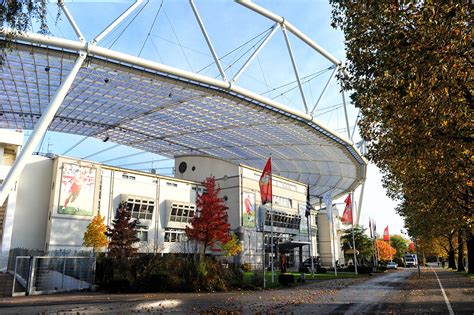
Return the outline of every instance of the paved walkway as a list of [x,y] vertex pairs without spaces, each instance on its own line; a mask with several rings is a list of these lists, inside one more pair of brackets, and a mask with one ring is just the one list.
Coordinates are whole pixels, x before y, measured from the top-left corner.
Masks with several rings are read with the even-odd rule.
[[441,281],[446,297],[454,314],[474,314],[474,281],[463,274],[440,268],[423,268],[419,280],[415,269],[394,271],[372,277],[318,281],[299,287],[279,290],[257,291],[239,291],[220,293],[113,294],[93,293],[86,292],[81,293],[18,297],[14,298],[0,298],[0,314],[32,314],[36,313],[55,314],[101,314],[156,313],[217,314],[242,314],[268,313],[303,314],[307,313],[326,314],[352,314],[356,313],[383,314],[450,314],[450,310],[445,299],[437,279]]
[[474,314],[474,280],[462,273],[447,269],[427,267],[421,269],[420,279],[418,279],[418,274],[414,273],[404,286],[405,293],[399,297],[398,305],[391,305],[390,307],[404,313],[416,313],[420,314],[424,313],[437,314]]

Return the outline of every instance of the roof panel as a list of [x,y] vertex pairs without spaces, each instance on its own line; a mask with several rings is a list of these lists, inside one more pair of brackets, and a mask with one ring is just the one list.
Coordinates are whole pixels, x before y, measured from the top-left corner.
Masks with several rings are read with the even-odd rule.
[[[152,69],[145,69],[123,64],[119,61],[89,56],[86,66],[81,68],[68,94],[50,126],[50,130],[102,138],[109,137],[110,141],[170,157],[193,154],[204,154],[261,169],[270,153],[274,161],[274,172],[288,178],[310,184],[312,194],[319,196],[330,189],[335,196],[354,188],[365,175],[365,162],[351,144],[336,136],[313,120],[308,120],[282,107],[277,107],[237,92],[175,76]],[[18,45],[17,49],[7,54],[6,61],[0,75],[0,105],[3,113],[0,117],[0,127],[31,129],[48,104],[50,99],[73,65],[75,56],[59,48],[55,49]]]

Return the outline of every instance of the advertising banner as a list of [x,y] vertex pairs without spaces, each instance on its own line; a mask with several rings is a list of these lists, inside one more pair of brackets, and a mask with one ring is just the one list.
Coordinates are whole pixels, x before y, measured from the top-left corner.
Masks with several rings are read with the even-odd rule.
[[243,192],[242,200],[243,200],[242,210],[243,224],[241,224],[245,227],[255,227],[256,216],[255,209],[255,194],[250,192]]
[[299,214],[301,219],[300,224],[300,233],[305,234],[309,233],[308,232],[308,217],[306,217],[306,209],[307,205],[305,204],[299,204]]
[[60,196],[58,212],[60,214],[87,216],[93,216],[94,199],[96,176],[96,169],[69,163],[63,163],[61,180],[60,185]]

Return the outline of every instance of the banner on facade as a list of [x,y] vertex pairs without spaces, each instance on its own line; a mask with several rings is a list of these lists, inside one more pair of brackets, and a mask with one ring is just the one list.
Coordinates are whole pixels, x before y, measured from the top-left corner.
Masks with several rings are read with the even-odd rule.
[[251,192],[243,192],[242,200],[243,200],[242,210],[243,224],[241,224],[245,227],[251,227],[251,228],[255,227],[256,220],[255,201],[255,194]]
[[306,215],[307,208],[307,204],[305,203],[301,203],[299,205],[300,226],[300,233],[305,234],[309,233],[308,232],[308,218]]
[[96,169],[69,163],[63,163],[60,187],[60,195],[58,213],[72,215],[89,216],[93,216],[95,186],[96,178]]

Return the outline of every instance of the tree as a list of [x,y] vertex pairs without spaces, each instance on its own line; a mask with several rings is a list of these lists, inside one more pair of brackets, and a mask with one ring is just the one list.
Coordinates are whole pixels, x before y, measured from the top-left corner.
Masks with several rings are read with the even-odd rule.
[[236,234],[232,233],[231,237],[226,243],[222,244],[221,248],[224,253],[225,256],[235,256],[241,252],[242,251],[242,247],[240,243],[240,241]]
[[227,221],[228,217],[227,212],[228,208],[225,204],[223,199],[219,197],[220,189],[215,187],[215,181],[214,177],[209,177],[201,184],[204,186],[204,190],[203,194],[197,196],[196,203],[197,212],[194,218],[192,219],[190,227],[186,227],[186,234],[189,239],[198,242],[201,246],[203,256],[207,248],[217,243],[224,244],[228,242],[231,238],[230,233],[230,226]]
[[[358,261],[359,260],[364,263],[369,263],[371,260],[374,253],[374,248],[372,240],[365,234],[366,229],[362,226],[354,226],[354,237],[356,249],[359,253]],[[341,241],[342,249],[344,250],[353,249],[352,238],[352,229],[345,229],[341,237]]]
[[110,242],[108,246],[110,256],[121,259],[125,259],[134,256],[137,250],[133,245],[140,240],[136,236],[136,220],[131,220],[131,216],[129,211],[127,211],[126,202],[121,202],[117,209],[115,218],[112,222],[112,227],[107,227],[106,235],[110,238]]
[[3,62],[6,47],[10,48],[11,44],[11,40],[15,34],[22,33],[32,28],[33,21],[39,22],[39,33],[46,34],[49,32],[47,24],[47,0],[8,0],[6,1],[2,1],[0,5],[0,31],[7,27],[12,31],[8,33],[5,41],[0,41],[0,47],[1,51],[0,58],[0,66]]
[[83,239],[83,245],[88,247],[92,247],[94,252],[101,249],[101,248],[106,247],[109,243],[105,234],[107,230],[107,227],[104,222],[104,217],[101,216],[99,212],[91,221],[88,225],[84,234]]
[[390,244],[396,251],[396,252],[393,257],[402,258],[408,250],[409,241],[404,238],[403,236],[394,234],[396,235],[390,235]]
[[376,244],[378,252],[379,258],[379,260],[386,261],[391,261],[396,253],[396,249],[391,246],[388,242],[381,240],[376,240]]
[[[473,14],[472,7],[463,2],[453,2],[415,1],[411,2],[330,0],[333,6],[333,26],[341,28],[345,33],[347,57],[349,61],[347,69],[352,77],[344,79],[344,88],[352,91],[351,99],[362,115],[359,124],[361,134],[368,146],[368,158],[384,172],[384,184],[390,197],[403,202],[397,211],[404,217],[410,234],[421,242],[440,232],[447,233],[463,229],[467,240],[472,239],[472,227],[474,220],[474,213],[472,181],[473,168],[472,159],[473,84],[472,77],[472,26]],[[474,256],[474,245],[468,245],[468,255]]]

